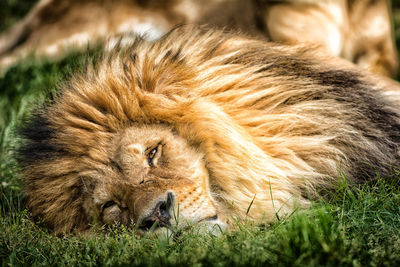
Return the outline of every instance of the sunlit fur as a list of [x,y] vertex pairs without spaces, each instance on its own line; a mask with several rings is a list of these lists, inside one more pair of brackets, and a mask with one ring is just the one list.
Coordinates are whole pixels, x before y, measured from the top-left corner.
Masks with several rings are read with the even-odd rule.
[[[100,198],[94,194],[100,185],[108,195],[111,191],[128,192],[122,197],[130,199],[125,205],[146,205],[152,192],[149,188],[142,202],[136,200],[142,192],[129,175],[127,180],[116,172],[112,164],[117,149],[116,140],[125,132],[141,128],[148,129],[149,137],[158,136],[180,144],[170,148],[171,165],[175,156],[186,160],[172,165],[166,179],[153,191],[173,191],[182,184],[177,185],[174,179],[187,179],[191,159],[199,159],[200,177],[208,177],[207,188],[200,189],[212,200],[207,206],[215,205],[220,218],[229,223],[232,217],[246,217],[258,221],[269,222],[299,206],[305,206],[318,187],[329,187],[344,176],[351,182],[360,182],[378,174],[387,174],[399,165],[400,118],[396,107],[383,96],[374,81],[350,64],[301,47],[277,45],[235,34],[204,30],[190,27],[179,27],[154,43],[137,39],[127,48],[114,51],[84,73],[75,75],[72,80],[62,86],[60,94],[50,106],[40,111],[24,129],[23,134],[27,141],[20,154],[25,165],[24,175],[29,206],[35,216],[40,217],[57,232],[86,230],[96,216],[89,214],[88,207],[98,213],[99,207],[92,203]],[[191,188],[197,188],[199,183],[191,178]],[[130,214],[128,218],[138,220]]]

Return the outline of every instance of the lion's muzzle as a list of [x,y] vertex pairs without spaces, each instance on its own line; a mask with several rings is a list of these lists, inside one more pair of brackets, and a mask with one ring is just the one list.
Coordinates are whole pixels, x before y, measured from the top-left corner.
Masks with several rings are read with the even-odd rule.
[[166,201],[163,200],[158,202],[153,210],[150,215],[143,219],[141,223],[139,228],[142,230],[146,231],[150,229],[154,229],[160,227],[165,227],[170,225],[171,214],[171,210],[173,206],[174,198],[174,197],[173,193],[169,192],[168,191]]

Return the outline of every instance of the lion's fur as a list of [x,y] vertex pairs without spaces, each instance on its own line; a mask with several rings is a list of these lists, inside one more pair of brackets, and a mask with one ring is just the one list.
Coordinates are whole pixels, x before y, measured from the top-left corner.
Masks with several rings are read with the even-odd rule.
[[208,173],[211,192],[220,213],[227,218],[231,216],[245,216],[251,202],[250,219],[272,221],[277,214],[287,214],[297,205],[306,204],[317,188],[330,186],[343,176],[353,182],[359,182],[378,173],[387,174],[399,165],[400,119],[398,108],[382,95],[380,88],[362,72],[345,62],[299,46],[287,47],[220,31],[209,31],[180,26],[155,43],[137,39],[127,49],[117,49],[83,74],[77,75],[61,89],[61,93],[50,106],[40,111],[23,132],[28,141],[21,151],[22,159],[26,166],[24,171],[26,191],[33,214],[40,217],[58,232],[84,229],[90,222],[83,207],[90,190],[83,179],[85,173],[111,164],[109,154],[115,137],[127,128],[139,125],[158,125],[168,127],[202,156]]

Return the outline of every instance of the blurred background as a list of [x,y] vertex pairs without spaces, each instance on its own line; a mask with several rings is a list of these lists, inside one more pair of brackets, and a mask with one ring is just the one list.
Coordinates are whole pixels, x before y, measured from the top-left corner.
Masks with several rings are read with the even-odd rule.
[[[395,31],[395,36],[397,49],[399,52],[400,42],[400,0],[392,0],[392,11],[394,23]],[[398,71],[397,79],[399,79],[400,75],[400,71]]]
[[14,23],[23,17],[37,1],[38,0],[1,0],[0,3],[0,31],[2,31],[9,27]]
[[[34,4],[38,2],[38,0],[0,0],[0,32],[1,32],[8,28],[23,17],[32,8]],[[397,50],[400,46],[400,0],[392,0],[391,2],[392,8],[392,12],[395,30],[394,32],[397,46]],[[397,71],[397,80],[400,76],[400,71]],[[368,1],[366,0],[357,0],[360,1]]]

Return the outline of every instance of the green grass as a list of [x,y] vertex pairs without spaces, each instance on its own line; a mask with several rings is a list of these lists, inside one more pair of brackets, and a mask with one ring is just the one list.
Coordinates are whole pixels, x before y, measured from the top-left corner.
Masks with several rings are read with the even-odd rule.
[[[4,266],[13,265],[54,266],[137,265],[166,266],[187,265],[206,266],[210,265],[221,266],[229,265],[252,266],[265,265],[288,266],[316,266],[320,265],[335,266],[341,265],[352,266],[400,266],[400,189],[398,185],[400,174],[351,190],[345,184],[321,200],[314,201],[310,209],[298,211],[288,218],[268,226],[255,226],[248,222],[237,222],[237,230],[224,233],[217,237],[210,235],[203,236],[196,233],[195,229],[183,233],[174,239],[155,239],[148,236],[142,237],[135,235],[134,230],[117,227],[107,232],[82,237],[72,236],[56,237],[39,224],[33,223],[25,205],[15,152],[21,142],[16,135],[16,130],[32,112],[34,106],[46,102],[56,91],[57,86],[74,72],[82,69],[88,56],[76,53],[57,63],[42,62],[42,63],[25,62],[9,70],[0,80],[0,264]],[[0,3],[0,31],[21,16],[33,1],[14,1],[8,0]],[[396,24],[400,26],[400,13],[394,10]],[[400,36],[398,29],[395,35]]]

